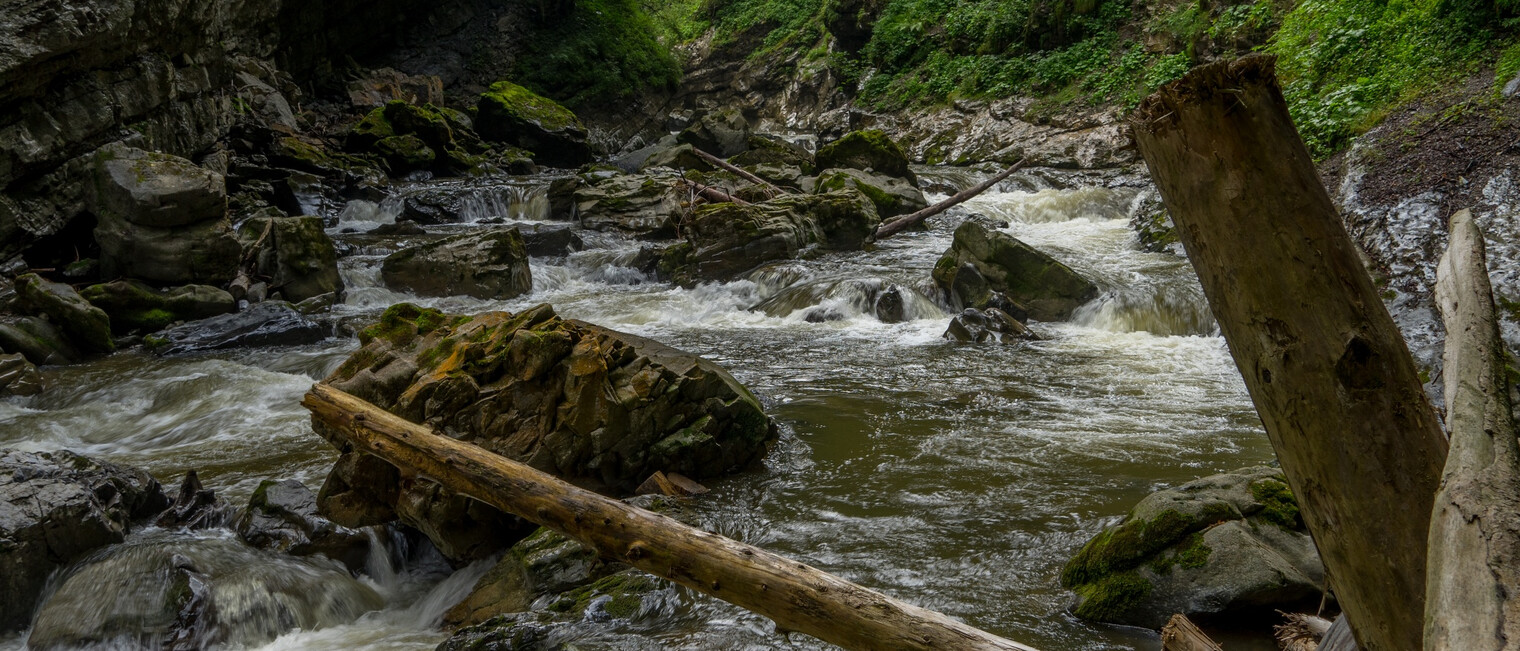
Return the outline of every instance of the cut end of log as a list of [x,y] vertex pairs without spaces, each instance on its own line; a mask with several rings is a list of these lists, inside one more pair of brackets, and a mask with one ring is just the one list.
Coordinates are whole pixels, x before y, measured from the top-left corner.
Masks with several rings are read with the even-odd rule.
[[1183,614],[1179,613],[1173,615],[1171,619],[1161,632],[1162,651],[1222,651],[1222,647],[1205,634]]
[[1278,88],[1275,71],[1276,56],[1261,54],[1251,54],[1237,59],[1212,63],[1194,68],[1180,79],[1165,85],[1143,100],[1130,119],[1132,130],[1153,133],[1163,132],[1176,125],[1171,119],[1179,105],[1214,101],[1218,98],[1237,98],[1237,94],[1230,92],[1247,86],[1264,85],[1274,89]]

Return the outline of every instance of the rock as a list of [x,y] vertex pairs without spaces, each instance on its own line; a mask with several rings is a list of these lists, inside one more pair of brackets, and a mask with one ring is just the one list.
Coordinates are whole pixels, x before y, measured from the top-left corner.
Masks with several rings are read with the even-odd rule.
[[519,230],[512,228],[457,235],[397,252],[387,257],[382,264],[382,279],[388,287],[427,296],[466,295],[484,299],[507,299],[531,292],[532,283],[527,254]]
[[803,173],[811,174],[815,169],[815,156],[801,146],[774,137],[759,135],[751,135],[748,140],[748,146],[746,150],[731,157],[728,161],[736,166],[745,167],[768,165],[799,168]]
[[302,345],[320,341],[328,336],[327,328],[304,317],[288,303],[279,301],[265,301],[254,305],[242,312],[217,316],[177,326],[148,337],[145,341],[156,354],[166,356],[247,347],[282,346]]
[[22,355],[18,354],[0,354],[0,396],[10,395],[25,396],[35,395],[45,388],[42,376],[35,366]]
[[627,651],[656,651],[668,647],[655,636],[640,631],[672,630],[680,626],[668,613],[677,612],[679,598],[671,583],[631,568],[563,594],[540,610],[499,615],[479,624],[460,629],[438,647],[438,651],[548,651],[571,648],[599,648]]
[[230,313],[236,310],[236,304],[232,295],[226,291],[206,285],[189,285],[162,290],[131,279],[89,286],[80,295],[109,315],[112,331],[118,335],[155,332],[177,321],[192,321]]
[[173,502],[167,510],[160,514],[153,524],[158,527],[173,529],[207,529],[224,527],[229,517],[229,509],[226,503],[216,497],[213,491],[204,488],[199,479],[197,471],[191,470],[185,476]]
[[570,227],[559,227],[539,225],[534,225],[530,228],[518,227],[524,242],[525,249],[531,257],[561,257],[584,248],[584,243],[580,236]]
[[80,360],[84,357],[49,321],[32,317],[0,317],[0,351],[4,351],[22,354],[29,361],[37,365],[52,365],[69,364]]
[[676,218],[681,212],[682,194],[675,185],[679,177],[651,174],[616,174],[601,178],[584,174],[582,183],[573,190],[572,198],[580,223],[584,228],[601,231],[618,231],[651,238],[667,238],[675,235]]
[[363,570],[370,553],[370,538],[366,532],[337,525],[318,514],[315,494],[297,480],[264,480],[256,489],[247,507],[237,519],[233,528],[244,541],[256,548],[298,556],[322,555],[342,563],[355,573]]
[[709,172],[717,169],[712,164],[695,153],[695,146],[688,144],[681,144],[657,150],[649,154],[637,169],[644,170],[655,168],[668,168],[676,170],[693,170],[703,172]]
[[351,107],[367,109],[382,106],[391,101],[400,101],[412,104],[429,104],[441,106],[444,102],[443,83],[437,76],[407,75],[390,68],[381,68],[371,71],[366,77],[348,82],[347,94]]
[[457,111],[432,104],[415,105],[404,101],[394,100],[373,110],[350,128],[345,141],[345,148],[352,152],[376,154],[383,160],[393,176],[402,176],[413,171],[428,170],[443,174],[457,174],[475,169],[488,159],[482,155],[487,149],[470,130],[468,117]]
[[943,338],[948,340],[967,343],[1010,343],[1023,340],[1035,340],[1039,338],[1024,325],[1005,312],[995,307],[989,307],[981,310],[970,307],[952,319]]
[[909,214],[928,207],[927,200],[921,191],[904,179],[875,175],[855,169],[829,169],[820,174],[815,186],[814,192],[828,192],[854,188],[866,195],[876,207],[878,214],[884,219]]
[[239,229],[239,239],[246,251],[258,243],[258,250],[254,255],[256,275],[269,278],[273,289],[281,292],[287,301],[298,303],[317,296],[335,293],[341,295],[345,287],[337,268],[337,254],[332,241],[325,231],[322,218],[314,216],[300,217],[256,218],[245,221]]
[[89,205],[99,220],[94,234],[101,247],[101,273],[106,277],[128,277],[169,284],[200,283],[221,285],[232,279],[238,259],[238,246],[225,219],[227,207],[225,183],[221,175],[199,168],[186,159],[117,146],[100,149],[95,159],[95,171]]
[[793,258],[806,247],[813,245],[836,250],[853,250],[872,240],[879,220],[874,207],[864,195],[853,190],[815,195],[785,195],[770,201],[745,205],[730,203],[708,204],[697,209],[683,229],[686,242],[666,250],[659,263],[660,272],[682,286],[691,286],[703,281],[727,281],[766,262]]
[[531,535],[513,545],[499,562],[479,580],[470,595],[444,614],[444,624],[450,628],[475,625],[499,614],[529,611],[540,598],[569,591],[628,568],[625,564],[604,561],[592,550],[573,539],[547,528],[540,528]]
[[478,99],[475,126],[478,133],[487,140],[508,143],[533,152],[535,161],[556,167],[575,167],[592,161],[592,153],[587,141],[587,131],[578,118],[567,109],[550,100],[509,82],[503,81],[494,84]]
[[736,155],[748,149],[751,134],[748,123],[739,110],[730,108],[707,113],[678,134],[677,141],[682,144],[690,145],[707,153],[725,159]]
[[31,312],[45,315],[64,332],[79,349],[92,353],[109,353],[115,350],[110,321],[106,313],[89,302],[70,286],[46,280],[34,274],[25,274],[15,279],[15,286],[21,306]]
[[382,224],[368,232],[369,234],[383,236],[408,236],[425,235],[426,231],[423,227],[412,221],[399,221],[394,223]]
[[842,168],[870,171],[880,175],[905,179],[916,186],[916,177],[909,168],[909,160],[901,147],[881,130],[865,130],[852,132],[818,150],[815,159],[819,169]]
[[66,451],[39,453],[0,451],[0,630],[14,630],[27,626],[34,605],[52,572],[81,558],[96,549],[123,541],[133,525],[160,513],[169,503],[158,483],[145,472],[92,459]]
[[1324,571],[1292,495],[1279,469],[1250,468],[1212,476],[1152,494],[1141,501],[1119,525],[1109,528],[1087,543],[1062,571],[1061,584],[1077,592],[1076,616],[1091,620],[1160,629],[1174,612],[1193,617],[1270,615],[1274,610],[1313,605],[1319,601],[1325,582]]
[[[359,333],[363,347],[324,381],[414,422],[427,422],[452,436],[574,482],[616,494],[627,494],[655,470],[675,471],[700,480],[745,468],[760,458],[776,435],[773,426],[752,394],[714,363],[648,340],[582,322],[562,320],[545,304],[514,315],[499,311],[461,318],[401,303],[387,310],[380,323]],[[364,463],[360,454],[342,454],[318,497],[323,514],[346,526],[364,526],[394,518],[425,533],[445,555],[457,561],[487,557],[515,540],[506,521],[485,527],[491,508],[447,493],[425,480],[402,484],[394,467]],[[450,504],[456,499],[477,510],[468,512]],[[339,442],[319,424],[317,432]]]
[[956,306],[982,308],[989,305],[996,291],[1027,308],[1029,317],[1040,321],[1058,321],[1068,318],[1074,310],[1097,296],[1097,287],[1062,263],[1002,232],[990,230],[974,221],[967,221],[956,229],[952,246],[936,264],[932,274],[937,284],[949,294]]
[[107,550],[67,570],[38,611],[26,646],[40,650],[83,648],[150,648],[173,649],[246,648],[262,646],[291,630],[312,631],[353,622],[365,613],[383,608],[383,598],[341,568],[253,549],[232,537],[155,532]]

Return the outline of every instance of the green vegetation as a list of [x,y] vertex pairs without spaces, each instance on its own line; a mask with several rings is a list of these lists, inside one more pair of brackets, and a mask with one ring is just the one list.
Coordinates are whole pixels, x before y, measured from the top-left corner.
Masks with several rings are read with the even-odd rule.
[[501,117],[496,119],[509,118],[516,121],[535,124],[547,131],[559,131],[568,128],[583,129],[579,119],[570,111],[556,102],[534,93],[523,87],[507,81],[500,81],[493,84],[480,98],[477,110],[482,113],[499,113]]
[[673,86],[680,78],[680,68],[668,47],[657,40],[658,30],[646,11],[634,0],[578,0],[570,15],[542,29],[534,30],[523,43],[524,55],[519,59],[513,78],[535,92],[558,100],[572,109],[628,98],[645,89]]
[[1288,530],[1303,530],[1304,526],[1298,506],[1289,486],[1282,481],[1265,479],[1251,485],[1252,498],[1263,505],[1262,511],[1253,515]]
[[1153,588],[1152,584],[1136,572],[1125,572],[1104,577],[1097,581],[1079,586],[1074,591],[1083,599],[1073,613],[1079,617],[1093,621],[1113,621],[1118,619],[1138,602],[1146,597]]

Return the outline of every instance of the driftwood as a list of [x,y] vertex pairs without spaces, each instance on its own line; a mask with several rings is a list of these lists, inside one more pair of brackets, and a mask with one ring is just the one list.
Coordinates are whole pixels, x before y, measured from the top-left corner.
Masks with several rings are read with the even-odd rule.
[[733,203],[739,205],[750,205],[750,203],[739,198],[723,190],[694,181],[688,179],[683,181],[687,184],[700,196],[715,203]]
[[732,173],[763,188],[770,199],[788,192],[764,179],[709,153],[693,147],[694,153],[700,158],[719,168]]
[[1166,626],[1162,629],[1161,634],[1162,651],[1223,651],[1221,646],[1206,635],[1184,615],[1180,614],[1174,614]]
[[1425,595],[1425,562],[1430,513],[1446,454],[1446,440],[1405,343],[1366,272],[1312,161],[1290,118],[1269,56],[1255,55],[1200,67],[1146,99],[1131,119],[1135,140],[1161,193],[1320,552],[1337,597],[1362,647],[1371,651],[1407,651],[1421,648]]
[[1512,415],[1505,363],[1486,262],[1484,240],[1469,211],[1463,209],[1451,218],[1449,245],[1438,266],[1435,294],[1446,327],[1444,374],[1450,449],[1432,514],[1429,536],[1424,648],[1428,651],[1481,651],[1508,648],[1506,640],[1520,640],[1520,512],[1520,448]]
[[1317,651],[1320,643],[1332,626],[1332,622],[1318,616],[1299,613],[1282,613],[1285,619],[1285,623],[1274,626],[1274,636],[1281,651]]
[[880,226],[874,234],[877,240],[892,236],[952,207],[972,198],[992,187],[1023,167],[1027,159],[1021,159],[1005,170],[983,182],[960,192],[934,205],[895,219]]
[[424,475],[444,487],[575,538],[598,553],[773,619],[779,629],[798,631],[849,649],[1033,650],[933,612],[884,595],[786,558],[581,489],[520,463],[430,431],[332,387],[318,384],[302,400],[317,421],[355,448],[383,459],[409,474]]

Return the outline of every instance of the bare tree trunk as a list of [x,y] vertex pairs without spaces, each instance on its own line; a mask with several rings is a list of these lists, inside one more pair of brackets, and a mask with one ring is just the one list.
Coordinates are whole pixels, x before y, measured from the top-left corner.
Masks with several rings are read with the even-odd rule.
[[932,611],[908,604],[791,560],[576,487],[526,465],[435,433],[328,385],[316,384],[302,401],[316,420],[355,448],[376,456],[411,474],[424,475],[451,490],[576,538],[607,559],[617,560],[773,619],[779,629],[798,631],[849,649],[1035,651],[1028,647],[995,636]]
[[718,157],[693,147],[694,153],[704,160],[724,170],[728,171],[765,189],[770,199],[783,194],[789,193],[762,178],[757,176]]
[[1520,448],[1512,415],[1505,369],[1505,353],[1499,333],[1486,262],[1484,241],[1468,210],[1462,210],[1451,218],[1449,245],[1439,264],[1435,293],[1447,331],[1444,368],[1450,448],[1430,523],[1425,619],[1425,648],[1430,651],[1480,651],[1512,648],[1511,639],[1520,643]]
[[1290,117],[1275,77],[1273,57],[1255,55],[1200,67],[1146,99],[1131,120],[1135,139],[1169,210],[1324,561],[1335,592],[1362,647],[1371,651],[1412,651],[1421,647],[1429,513],[1446,454],[1446,441],[1405,344],[1364,269]]
[[876,232],[876,240],[894,235],[952,207],[972,198],[992,187],[1023,167],[1026,159],[1021,159],[994,177],[956,194],[934,205],[895,219],[880,226]]

